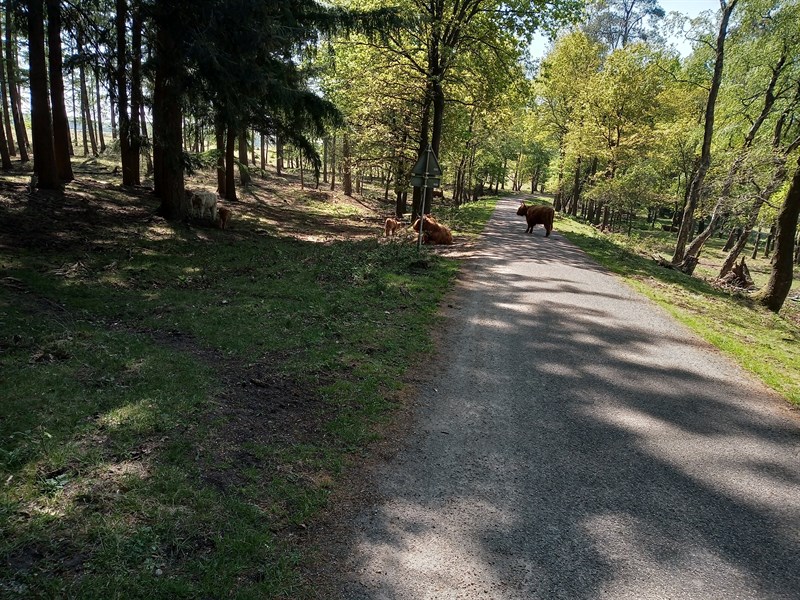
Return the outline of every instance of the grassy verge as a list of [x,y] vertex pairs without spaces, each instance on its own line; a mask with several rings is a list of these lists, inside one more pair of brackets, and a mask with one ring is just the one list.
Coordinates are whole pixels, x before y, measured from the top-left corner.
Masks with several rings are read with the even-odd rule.
[[[437,305],[456,272],[457,264],[409,245],[372,240],[318,244],[274,236],[242,224],[231,233],[145,221],[66,244],[57,233],[21,249],[0,248],[0,597],[137,598],[298,598],[306,592],[297,572],[303,559],[297,543],[326,498],[344,464],[378,435],[376,425],[390,417],[404,372],[432,346],[426,332],[435,324]],[[492,210],[484,203],[450,214],[450,222],[475,235]],[[130,200],[111,192],[107,201],[123,206]]]
[[[669,240],[652,232],[634,237],[600,233],[594,228],[569,218],[562,218],[556,225],[557,229],[601,264],[621,277],[636,289],[656,302],[707,341],[720,349],[795,405],[800,405],[800,327],[797,320],[798,309],[789,300],[784,311],[778,316],[755,305],[743,294],[732,295],[714,286],[702,277],[715,273],[714,261],[722,262],[721,243],[713,242],[704,252],[704,265],[698,272],[699,277],[689,277],[681,273],[658,266],[650,253],[663,252],[666,257]],[[763,261],[752,272],[757,284],[767,276]]]

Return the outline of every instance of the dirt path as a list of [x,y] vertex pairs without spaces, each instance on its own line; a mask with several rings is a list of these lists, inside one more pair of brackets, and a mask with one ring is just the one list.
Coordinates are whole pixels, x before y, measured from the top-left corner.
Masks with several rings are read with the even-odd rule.
[[800,598],[800,421],[780,400],[649,302],[600,268],[556,232],[548,239],[541,228],[524,235],[524,221],[514,215],[515,200],[502,200],[449,303],[436,370],[421,388],[417,421],[403,448],[390,460],[372,469],[366,506],[324,533],[330,586],[324,596],[357,599],[492,599]]

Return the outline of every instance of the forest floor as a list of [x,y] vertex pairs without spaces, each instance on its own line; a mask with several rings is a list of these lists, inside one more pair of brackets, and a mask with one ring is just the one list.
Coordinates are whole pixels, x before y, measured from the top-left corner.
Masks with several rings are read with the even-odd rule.
[[[224,232],[205,219],[173,224],[155,216],[158,202],[147,187],[123,189],[110,163],[94,160],[75,164],[77,178],[62,194],[29,191],[30,171],[18,168],[0,181],[0,470],[0,597],[202,597],[302,597],[314,585],[298,575],[306,551],[303,540],[331,490],[354,461],[363,461],[391,415],[403,414],[406,373],[433,349],[428,333],[437,319],[437,308],[456,271],[456,262],[443,256],[467,252],[494,205],[486,201],[459,209],[443,206],[438,215],[456,231],[453,247],[417,250],[410,232],[389,240],[382,237],[384,220],[395,208],[377,193],[349,198],[338,192],[301,188],[295,175],[260,177],[231,204],[233,218]],[[187,178],[187,190],[213,189],[213,173]]]

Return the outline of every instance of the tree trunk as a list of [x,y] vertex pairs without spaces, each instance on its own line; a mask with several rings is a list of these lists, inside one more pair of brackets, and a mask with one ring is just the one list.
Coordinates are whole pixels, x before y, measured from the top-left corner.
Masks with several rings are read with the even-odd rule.
[[74,69],[70,69],[71,92],[72,108],[72,121],[73,133],[72,156],[75,156],[75,149],[78,145],[78,137],[77,114],[77,105],[75,95],[75,90],[76,86],[75,81]]
[[346,131],[343,135],[342,163],[343,165],[343,190],[346,196],[352,197],[353,193],[351,163],[349,140],[349,136]]
[[74,179],[70,158],[71,144],[69,126],[64,96],[61,37],[61,12],[59,0],[47,0],[47,10],[49,62],[50,92],[52,108],[52,121],[55,158],[58,176],[62,182],[68,182]]
[[37,188],[55,190],[61,188],[54,148],[52,123],[50,109],[45,48],[44,7],[43,0],[28,0],[29,69],[31,110],[31,126],[34,151],[33,171],[37,179]]
[[284,151],[283,142],[281,138],[276,134],[276,171],[277,175],[281,176],[283,171],[284,165]]
[[706,174],[710,166],[711,154],[711,144],[713,135],[716,103],[722,79],[724,59],[724,47],[730,16],[739,0],[730,0],[723,8],[716,44],[716,51],[714,71],[705,110],[704,133],[701,155],[698,167],[690,185],[689,197],[685,207],[672,260],[673,264],[681,263],[685,256],[685,247],[694,226],[694,213],[699,203],[701,193]]
[[16,56],[14,50],[14,41],[15,32],[12,26],[11,11],[7,8],[5,12],[6,24],[5,56],[6,60],[7,82],[8,87],[10,108],[19,150],[20,161],[23,163],[29,162],[29,158],[26,145],[27,135],[25,131],[23,118],[18,106],[20,106],[16,72]]
[[13,165],[12,164],[10,155],[6,139],[5,133],[5,129],[0,123],[0,156],[1,166],[2,170],[6,171],[11,169]]
[[164,24],[179,22],[180,16],[176,10],[164,6],[156,17],[155,52],[155,70],[153,100],[153,144],[154,166],[154,192],[162,200],[158,212],[169,220],[181,220],[188,214],[188,208],[184,188],[184,166],[182,158],[182,116],[181,99],[184,91],[181,86],[180,69],[182,62],[180,48],[177,41]]
[[226,190],[225,199],[232,201],[238,201],[235,182],[235,162],[236,136],[233,127],[229,125],[227,128],[226,153],[225,159],[226,173],[225,192]]
[[[98,156],[98,152],[91,115],[91,112],[86,79],[86,69],[82,60],[79,65],[79,77],[82,115],[83,119],[85,156],[89,154],[86,144],[87,132],[93,156]],[[83,57],[83,33],[79,30],[77,38],[77,50],[79,55]]]
[[146,162],[146,177],[150,177],[154,173],[154,168],[150,152],[148,148],[152,148],[148,134],[144,103],[139,106],[140,125],[141,129],[140,128],[141,139],[143,143],[143,152]]
[[265,134],[261,132],[260,137],[260,169],[263,177],[266,167],[266,149],[267,139]]
[[102,119],[101,97],[100,76],[99,69],[95,68],[94,73],[95,77],[96,103],[96,114],[97,134],[99,145],[99,149],[100,153],[104,153],[106,149]]
[[333,191],[335,190],[336,182],[336,137],[335,133],[332,138],[331,145],[331,166],[330,173],[331,179],[330,186],[330,190]]
[[116,95],[120,134],[120,149],[122,168],[122,183],[126,186],[133,186],[138,183],[136,175],[138,168],[138,152],[134,152],[132,141],[131,121],[135,119],[133,111],[129,113],[128,96],[128,86],[127,39],[126,35],[128,10],[127,0],[116,0],[116,47],[117,61],[116,78],[117,90]]
[[323,140],[323,158],[322,162],[323,170],[323,182],[326,183],[328,182],[328,146],[329,142],[326,136]]
[[775,247],[773,256],[771,260],[771,272],[769,281],[755,296],[756,301],[775,313],[779,312],[791,288],[793,279],[793,266],[794,240],[800,215],[800,159],[798,159],[796,170],[778,215],[775,238]]
[[[131,70],[130,87],[131,95],[129,127],[130,142],[129,147],[130,155],[130,164],[133,174],[133,185],[141,185],[141,167],[142,139],[147,137],[144,121],[144,101],[142,87],[142,41],[143,19],[140,0],[133,0],[131,6],[132,10],[131,41]],[[149,163],[149,155],[147,155],[148,165],[148,170],[152,172],[152,167]]]
[[221,115],[217,113],[215,117],[215,138],[217,154],[216,168],[217,178],[217,192],[220,197],[226,198],[226,148],[225,137],[226,127]]
[[[0,94],[2,97],[2,123],[0,123],[0,127],[4,127],[8,151],[11,156],[15,158],[16,154],[13,130],[11,124],[11,118],[9,106],[9,100],[7,83],[6,78],[6,61],[5,50],[0,42]],[[2,40],[2,32],[0,29],[0,40]]]
[[245,187],[251,184],[251,178],[248,166],[249,162],[248,153],[247,127],[242,127],[239,132],[238,139],[238,145],[239,163],[238,167],[241,186]]

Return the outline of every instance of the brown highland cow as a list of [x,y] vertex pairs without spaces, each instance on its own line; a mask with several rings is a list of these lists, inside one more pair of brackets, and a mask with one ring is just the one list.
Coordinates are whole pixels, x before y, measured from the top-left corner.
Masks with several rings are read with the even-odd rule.
[[546,232],[545,237],[549,236],[553,228],[554,210],[551,206],[531,205],[527,205],[523,202],[517,211],[517,215],[526,217],[527,225],[526,233],[532,233],[534,226],[541,223],[545,228]]

